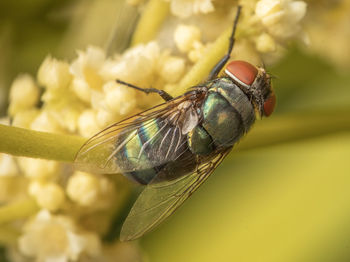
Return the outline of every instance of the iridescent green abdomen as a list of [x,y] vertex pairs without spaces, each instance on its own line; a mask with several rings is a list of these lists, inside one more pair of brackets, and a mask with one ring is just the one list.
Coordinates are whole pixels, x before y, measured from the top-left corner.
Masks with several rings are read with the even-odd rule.
[[[127,132],[121,135],[119,139],[124,142],[121,148],[115,155],[115,160],[121,171],[124,175],[141,184],[148,184],[157,174],[160,180],[170,180],[176,178],[193,170],[196,165],[195,157],[188,149],[186,144],[176,145],[177,141],[173,136],[180,135],[174,128],[165,122],[158,119],[152,119],[142,123],[139,129]],[[185,152],[178,158],[172,157],[172,154],[176,154],[173,149],[176,147],[179,152]],[[166,159],[174,159],[174,161],[163,161]],[[170,130],[174,130],[175,133],[171,135]],[[181,162],[186,159],[186,164]],[[160,173],[164,173],[163,178]],[[119,140],[117,142],[119,145]]]

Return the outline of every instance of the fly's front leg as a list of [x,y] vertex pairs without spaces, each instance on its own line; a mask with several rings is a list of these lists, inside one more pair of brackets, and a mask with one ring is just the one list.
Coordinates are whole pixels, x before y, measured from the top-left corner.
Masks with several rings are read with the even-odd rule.
[[242,6],[238,6],[234,22],[233,27],[229,40],[229,45],[227,53],[223,56],[219,62],[214,66],[209,75],[208,80],[212,80],[216,78],[222,69],[230,58],[231,54],[232,51],[234,46],[235,38],[234,38],[237,25],[241,10]]
[[123,85],[133,88],[139,91],[143,92],[147,94],[152,93],[156,93],[162,97],[165,101],[168,101],[173,99],[173,97],[165,91],[164,90],[160,90],[155,88],[141,88],[129,83],[127,83],[121,80],[117,79],[116,82]]

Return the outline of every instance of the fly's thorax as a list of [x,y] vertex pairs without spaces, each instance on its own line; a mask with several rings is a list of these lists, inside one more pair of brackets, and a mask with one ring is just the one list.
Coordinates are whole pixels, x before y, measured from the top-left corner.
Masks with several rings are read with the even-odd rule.
[[232,107],[236,109],[236,110],[241,116],[243,123],[245,132],[248,132],[250,128],[255,121],[256,117],[255,116],[255,110],[253,105],[250,99],[242,90],[239,86],[234,83],[228,78],[219,78],[212,82],[208,92],[216,92],[220,94]]
[[244,93],[228,79],[215,79],[210,85],[207,96],[202,106],[203,119],[202,124],[203,127],[213,140],[214,145],[220,148],[228,148],[235,144],[248,130],[255,120],[254,111],[253,107]]

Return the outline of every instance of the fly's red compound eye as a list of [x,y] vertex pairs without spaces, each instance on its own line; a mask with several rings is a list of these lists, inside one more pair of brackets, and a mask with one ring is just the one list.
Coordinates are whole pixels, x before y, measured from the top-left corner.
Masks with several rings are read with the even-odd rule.
[[246,86],[251,86],[253,83],[258,73],[258,69],[254,66],[247,62],[238,60],[236,61],[232,61],[227,65],[225,69],[225,73],[234,80]]
[[268,117],[269,116],[271,115],[274,110],[276,103],[276,97],[274,93],[271,93],[271,94],[264,103],[264,115]]

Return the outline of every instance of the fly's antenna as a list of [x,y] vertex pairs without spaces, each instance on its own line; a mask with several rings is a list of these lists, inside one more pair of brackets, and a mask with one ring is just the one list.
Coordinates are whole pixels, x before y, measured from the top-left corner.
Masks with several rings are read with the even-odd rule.
[[233,25],[233,28],[231,34],[229,38],[229,44],[227,52],[213,68],[210,73],[208,79],[208,80],[212,80],[216,78],[229,59],[230,59],[231,53],[233,49],[235,41],[235,34],[239,18],[241,12],[242,6],[238,5],[237,10]]

